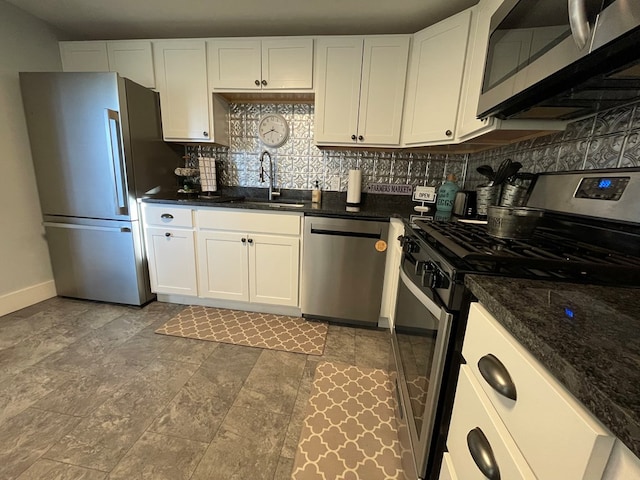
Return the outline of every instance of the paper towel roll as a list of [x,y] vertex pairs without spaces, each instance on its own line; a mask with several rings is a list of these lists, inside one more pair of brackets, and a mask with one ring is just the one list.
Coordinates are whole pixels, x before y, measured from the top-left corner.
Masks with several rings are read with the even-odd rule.
[[201,191],[204,192],[213,192],[217,191],[217,181],[216,174],[215,161],[213,158],[205,157],[199,157],[199,164],[200,175]]
[[353,204],[355,205],[360,204],[361,198],[361,185],[362,175],[361,170],[357,169],[353,169],[349,171],[347,194],[347,204]]

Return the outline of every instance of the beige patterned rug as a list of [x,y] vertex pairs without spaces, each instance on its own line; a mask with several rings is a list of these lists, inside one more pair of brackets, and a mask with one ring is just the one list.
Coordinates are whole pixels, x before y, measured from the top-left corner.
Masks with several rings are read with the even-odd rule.
[[292,480],[375,480],[404,478],[401,465],[400,448],[394,415],[394,406],[392,384],[388,374],[384,370],[357,367],[326,362],[322,362],[317,367],[294,464]]
[[155,332],[160,334],[242,345],[312,355],[323,355],[327,331],[327,323],[308,321],[304,318],[199,306],[188,306]]

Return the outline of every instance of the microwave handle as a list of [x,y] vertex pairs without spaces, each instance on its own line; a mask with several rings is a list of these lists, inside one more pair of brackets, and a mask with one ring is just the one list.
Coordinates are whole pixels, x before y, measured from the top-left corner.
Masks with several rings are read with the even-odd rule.
[[586,4],[586,0],[568,0],[568,5],[569,21],[573,38],[579,50],[582,50],[586,45],[591,35],[591,28],[587,17]]

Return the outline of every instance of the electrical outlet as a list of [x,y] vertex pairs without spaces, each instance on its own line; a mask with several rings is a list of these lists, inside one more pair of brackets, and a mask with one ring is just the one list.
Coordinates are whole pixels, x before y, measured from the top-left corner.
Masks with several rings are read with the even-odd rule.
[[340,189],[340,177],[338,176],[332,176],[330,180],[329,185],[329,189],[332,191],[339,191]]

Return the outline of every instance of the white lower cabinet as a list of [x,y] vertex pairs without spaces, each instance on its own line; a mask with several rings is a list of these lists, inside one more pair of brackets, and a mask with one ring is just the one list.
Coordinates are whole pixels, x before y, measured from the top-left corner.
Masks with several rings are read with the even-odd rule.
[[190,209],[158,204],[143,204],[142,208],[152,291],[161,294],[191,296],[207,299],[238,302],[238,306],[249,303],[286,307],[299,307],[300,250],[301,246],[301,215],[294,213],[278,213],[209,208]]
[[163,294],[173,294],[191,296],[197,296],[198,292],[196,272],[195,233],[193,227],[193,213],[191,209],[157,204],[142,204],[142,211],[147,255],[150,277],[151,289],[154,293]]
[[466,363],[461,368],[447,443],[447,447],[459,478],[469,479],[485,478],[478,466],[487,455],[477,454],[475,462],[469,447],[469,434],[477,442],[478,435],[470,433],[475,429],[481,429],[503,479],[529,478],[575,480],[600,480],[611,453],[615,438],[592,414],[479,303],[473,303],[470,309],[462,353]]
[[204,298],[294,307],[299,306],[300,236],[300,227],[301,217],[297,215],[215,210],[198,210],[198,257],[199,295]]
[[198,236],[199,273],[201,289],[199,294],[203,297],[248,302],[249,298],[248,253],[246,234],[233,232],[207,231],[199,231]]
[[196,266],[194,242],[194,234],[192,230],[161,228],[147,228],[145,231],[147,243],[151,288],[154,293],[174,294],[194,296],[198,294],[196,275]]
[[466,480],[502,479],[517,480],[536,480],[535,476],[504,425],[489,403],[467,366],[463,365],[461,368],[447,444],[455,471],[459,478]]

